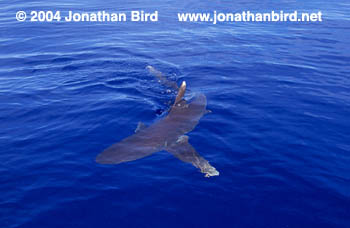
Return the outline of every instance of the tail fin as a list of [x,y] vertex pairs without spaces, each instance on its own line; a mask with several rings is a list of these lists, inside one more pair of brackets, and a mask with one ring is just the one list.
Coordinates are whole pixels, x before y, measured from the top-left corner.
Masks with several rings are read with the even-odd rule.
[[177,83],[168,79],[159,71],[153,67],[149,65],[146,68],[149,72],[150,73],[156,77],[157,77],[160,82],[161,83],[166,86],[175,90],[179,89],[178,88]]
[[184,80],[182,83],[180,87],[180,89],[174,81],[171,81],[166,78],[161,72],[157,70],[153,67],[149,65],[146,68],[150,73],[159,79],[160,83],[161,83],[166,86],[172,88],[179,91],[178,92],[178,93],[175,100],[174,105],[178,104],[183,98],[186,90],[186,83]]

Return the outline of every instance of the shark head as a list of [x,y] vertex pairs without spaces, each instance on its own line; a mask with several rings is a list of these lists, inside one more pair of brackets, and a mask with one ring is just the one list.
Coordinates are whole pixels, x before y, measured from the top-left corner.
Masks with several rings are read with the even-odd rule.
[[138,137],[137,140],[141,140],[136,142],[131,138],[127,138],[118,143],[111,146],[106,149],[96,157],[96,162],[100,164],[117,164],[125,162],[132,161],[144,157],[148,155],[152,152],[158,150],[154,146],[149,144],[150,139],[146,138],[148,137],[142,138]]
[[112,164],[112,163],[111,159],[104,155],[105,154],[100,153],[96,158],[96,159],[95,161],[100,164]]

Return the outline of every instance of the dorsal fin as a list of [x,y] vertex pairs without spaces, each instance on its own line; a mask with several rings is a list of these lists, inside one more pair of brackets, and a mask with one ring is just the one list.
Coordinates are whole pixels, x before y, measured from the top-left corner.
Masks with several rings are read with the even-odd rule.
[[176,143],[188,143],[188,141],[189,137],[187,135],[183,135],[181,136],[177,139]]
[[186,83],[187,82],[183,81],[178,91],[178,93],[175,100],[174,105],[175,105],[182,100],[183,97],[185,93],[186,87]]

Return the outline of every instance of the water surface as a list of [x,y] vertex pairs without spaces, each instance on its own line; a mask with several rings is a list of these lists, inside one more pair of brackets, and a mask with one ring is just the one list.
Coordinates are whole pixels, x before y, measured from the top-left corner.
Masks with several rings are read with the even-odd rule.
[[[277,227],[350,227],[349,140],[350,117],[350,31],[349,4],[344,0],[333,2],[323,1],[211,1],[130,1],[28,1],[19,0],[0,2],[0,147],[0,227]],[[110,145],[133,133],[139,121],[151,124],[163,117],[158,110],[166,110],[174,96],[165,92],[167,88],[159,84],[144,68],[148,65],[154,66],[177,82],[186,81],[189,89],[188,98],[197,93],[205,93],[212,113],[204,117],[194,131],[189,133],[191,145],[221,172],[219,177],[207,179],[189,164],[183,163],[164,151],[143,159],[115,166],[97,165],[94,160],[96,155]],[[147,11],[159,10],[159,23],[20,23],[15,20],[15,13],[20,10],[128,11],[141,9]],[[206,23],[179,23],[176,18],[176,12],[211,12],[215,10],[227,12],[283,10],[287,11],[324,12],[323,23],[225,23],[214,25]]]

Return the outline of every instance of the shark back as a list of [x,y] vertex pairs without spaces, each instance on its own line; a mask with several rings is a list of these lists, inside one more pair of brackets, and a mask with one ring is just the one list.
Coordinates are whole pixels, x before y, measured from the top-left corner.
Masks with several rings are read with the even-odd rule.
[[201,117],[207,112],[206,108],[207,102],[205,94],[199,94],[193,99],[191,103],[187,103],[185,100],[182,100],[176,104],[173,105],[169,113],[169,115],[164,120],[175,126],[176,130],[181,132],[180,136],[189,132],[193,130],[198,123]]

